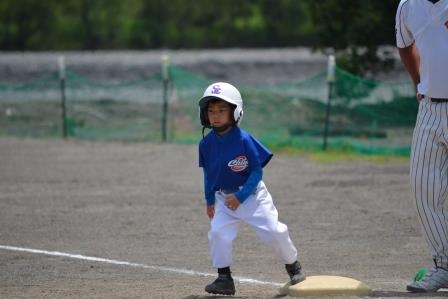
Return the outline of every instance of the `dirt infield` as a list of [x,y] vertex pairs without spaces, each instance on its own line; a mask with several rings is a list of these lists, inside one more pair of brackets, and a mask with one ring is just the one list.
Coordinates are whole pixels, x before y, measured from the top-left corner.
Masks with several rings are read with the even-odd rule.
[[[202,290],[213,279],[214,271],[210,265],[207,241],[208,222],[202,197],[202,176],[197,164],[196,146],[146,143],[94,143],[82,141],[40,140],[2,138],[0,145],[0,298],[180,298],[185,299],[214,298]],[[339,275],[359,279],[374,289],[374,297],[396,298],[414,297],[405,291],[405,285],[419,267],[430,265],[430,259],[408,195],[408,163],[372,164],[365,162],[316,163],[301,155],[277,154],[266,169],[264,179],[274,198],[282,221],[288,225],[293,239],[299,249],[300,259],[308,275]],[[281,264],[269,249],[258,240],[251,229],[243,225],[234,247],[235,264],[232,268],[234,275],[246,280],[237,282],[237,298],[277,298],[277,285],[286,281],[287,277]],[[431,297],[446,296],[445,291]]]

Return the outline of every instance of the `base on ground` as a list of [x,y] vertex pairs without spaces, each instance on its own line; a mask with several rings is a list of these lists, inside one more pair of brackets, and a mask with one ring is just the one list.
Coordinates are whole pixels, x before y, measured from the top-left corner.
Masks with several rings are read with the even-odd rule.
[[289,282],[279,289],[280,295],[287,295],[295,297],[315,296],[330,295],[364,296],[370,295],[372,291],[366,284],[357,280],[351,278],[338,276],[327,276],[324,275],[320,276],[308,276],[304,281],[292,286],[291,286]]

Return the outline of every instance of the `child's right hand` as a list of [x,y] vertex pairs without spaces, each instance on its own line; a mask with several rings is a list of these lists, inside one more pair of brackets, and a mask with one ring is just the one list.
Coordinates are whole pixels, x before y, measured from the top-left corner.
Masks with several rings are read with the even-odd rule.
[[212,219],[214,217],[215,209],[214,205],[207,205],[206,210],[207,216],[208,214],[209,219]]

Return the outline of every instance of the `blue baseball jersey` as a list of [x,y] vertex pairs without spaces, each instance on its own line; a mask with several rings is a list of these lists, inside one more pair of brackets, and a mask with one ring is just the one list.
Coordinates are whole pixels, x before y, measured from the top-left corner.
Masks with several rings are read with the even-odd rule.
[[268,149],[252,136],[241,128],[235,126],[225,136],[220,136],[213,131],[206,135],[199,143],[199,166],[205,169],[204,173],[207,175],[206,180],[213,190],[226,189],[234,190],[245,184],[252,170],[263,168],[271,159],[273,155]]

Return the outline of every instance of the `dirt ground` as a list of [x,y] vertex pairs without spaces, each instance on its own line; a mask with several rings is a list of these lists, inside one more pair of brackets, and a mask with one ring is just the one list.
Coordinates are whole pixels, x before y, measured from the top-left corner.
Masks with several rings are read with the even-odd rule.
[[[44,140],[1,138],[0,143],[0,298],[172,298],[193,299],[216,298],[220,296],[208,296],[202,288],[213,280],[215,270],[211,268],[207,240],[208,223],[202,193],[202,176],[197,164],[197,150],[195,145]],[[337,275],[355,278],[364,282],[374,290],[373,297],[380,298],[418,297],[405,292],[405,286],[419,267],[430,265],[430,258],[409,198],[407,162],[376,164],[361,162],[320,163],[298,154],[277,153],[265,170],[264,179],[274,198],[282,222],[288,225],[292,238],[299,250],[300,259],[307,275]],[[287,281],[283,266],[270,249],[260,242],[250,228],[244,224],[234,245],[233,274],[238,277],[236,298],[278,298],[278,285]],[[448,293],[440,292],[426,297],[444,297]]]

